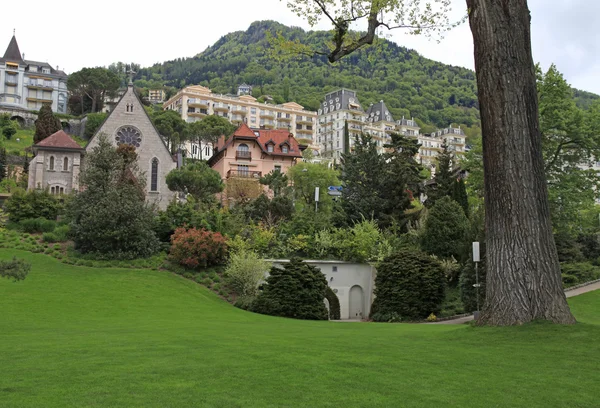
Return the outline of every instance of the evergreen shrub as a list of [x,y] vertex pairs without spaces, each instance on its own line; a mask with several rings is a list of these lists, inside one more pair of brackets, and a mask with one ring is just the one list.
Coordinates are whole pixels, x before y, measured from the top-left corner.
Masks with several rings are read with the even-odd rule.
[[24,219],[19,222],[19,229],[24,232],[29,233],[48,233],[54,231],[56,225],[56,221],[49,220],[42,218],[36,218],[32,219]]
[[17,189],[5,203],[5,210],[9,215],[9,220],[13,222],[18,222],[24,219],[37,218],[43,218],[52,220],[56,219],[63,209],[63,205],[57,196],[52,195],[46,190],[36,190],[26,191],[22,189]]
[[328,301],[329,305],[329,320],[340,320],[341,316],[340,305],[339,299],[335,292],[330,288],[332,287],[327,286],[325,296]]
[[372,306],[371,316],[374,321],[387,321],[400,319],[405,320],[417,320],[424,319],[432,313],[438,314],[441,309],[445,294],[445,277],[443,269],[437,261],[423,252],[415,251],[401,250],[387,257],[378,264],[375,285],[375,299]]
[[250,310],[259,313],[275,316],[311,320],[328,320],[328,315],[324,300],[326,295],[327,283],[325,276],[319,269],[303,262],[298,258],[294,258],[288,263],[284,264],[283,268],[272,267],[261,292],[252,303]]
[[176,229],[171,239],[172,243],[169,256],[172,261],[187,268],[193,269],[215,265],[224,264],[226,260],[228,248],[225,238],[221,234],[195,228],[187,229],[182,227]]

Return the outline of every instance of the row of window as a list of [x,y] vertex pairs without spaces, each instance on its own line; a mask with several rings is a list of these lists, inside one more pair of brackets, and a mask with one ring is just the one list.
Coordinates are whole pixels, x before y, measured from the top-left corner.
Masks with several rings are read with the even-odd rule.
[[[49,170],[53,171],[58,170],[56,164],[57,164],[54,156],[50,156],[49,160],[48,169]],[[62,171],[68,171],[69,169],[69,158],[65,156],[62,162],[63,164]]]

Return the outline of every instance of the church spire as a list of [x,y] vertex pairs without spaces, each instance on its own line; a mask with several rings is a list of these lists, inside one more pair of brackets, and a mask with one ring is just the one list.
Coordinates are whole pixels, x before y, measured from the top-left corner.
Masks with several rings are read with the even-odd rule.
[[13,36],[10,42],[2,60],[24,64],[24,60],[23,59],[20,51],[18,45],[15,34],[15,30],[13,28]]

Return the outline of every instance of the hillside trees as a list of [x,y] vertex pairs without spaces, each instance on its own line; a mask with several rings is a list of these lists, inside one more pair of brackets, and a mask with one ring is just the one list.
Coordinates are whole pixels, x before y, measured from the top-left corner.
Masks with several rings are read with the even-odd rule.
[[[236,126],[230,123],[228,119],[217,115],[209,115],[199,121],[188,124],[187,138],[191,141],[199,144],[204,143],[215,146],[220,136],[229,137],[236,130]],[[199,150],[199,159],[208,159],[208,157],[204,157],[202,149]]]
[[[108,69],[101,67],[84,68],[68,76],[67,87],[72,95],[79,97],[80,100],[82,113],[94,113],[101,110],[105,96],[115,96],[120,84],[119,76],[114,72]],[[91,102],[90,112],[86,110],[84,101],[87,97]]]
[[168,188],[172,191],[176,191],[191,194],[197,202],[206,203],[211,203],[215,201],[215,194],[223,191],[224,187],[221,177],[218,172],[210,168],[206,162],[202,161],[185,165],[184,167],[172,170],[166,175],[166,181]]
[[61,126],[60,120],[53,115],[52,109],[50,104],[43,104],[42,108],[39,110],[38,117],[35,121],[35,126],[34,143],[38,143],[46,138],[51,135],[62,129],[62,124]]
[[[530,15],[526,0],[467,0],[469,23],[473,35],[479,102],[483,135],[484,182],[485,188],[487,256],[487,287],[486,302],[479,323],[497,325],[521,324],[537,319],[549,320],[556,323],[574,323],[562,287],[559,263],[551,227],[546,180],[542,155],[534,65],[531,52]],[[298,0],[289,0],[288,4],[296,13],[307,18],[312,25],[325,15],[334,26],[333,48],[324,52],[332,63],[374,41],[377,27],[389,22],[395,27],[413,26],[416,32],[426,24],[436,25],[441,21],[431,14],[431,8],[418,9],[419,1],[412,1],[407,4],[396,2],[363,1],[337,4],[332,0],[319,0],[315,3]],[[367,33],[357,39],[348,33],[349,22],[367,19]],[[447,9],[434,8],[445,17]],[[360,4],[364,7],[355,14],[355,4]]]

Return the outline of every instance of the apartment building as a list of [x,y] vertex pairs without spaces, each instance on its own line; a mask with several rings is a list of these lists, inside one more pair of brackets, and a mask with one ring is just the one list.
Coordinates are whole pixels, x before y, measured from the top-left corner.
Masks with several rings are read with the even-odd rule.
[[[289,132],[296,138],[308,145],[314,145],[316,130],[317,112],[305,110],[304,107],[294,102],[289,102],[277,105],[262,103],[252,96],[244,94],[239,96],[215,94],[207,87],[197,85],[187,87],[181,90],[164,104],[164,110],[176,110],[187,123],[195,122],[209,115],[218,115],[226,118],[234,124],[245,124],[252,129],[277,130],[284,130]],[[190,144],[187,148],[189,152],[204,148],[204,146],[194,146]]]
[[154,104],[163,103],[165,100],[166,95],[164,90],[162,89],[149,89],[148,94],[148,100],[149,102]]
[[408,119],[395,120],[383,100],[371,105],[365,113],[355,91],[346,89],[341,89],[325,95],[325,99],[318,112],[317,142],[321,147],[321,155],[325,158],[340,158],[344,151],[344,127],[347,122],[350,139],[350,145],[348,150],[351,151],[354,143],[355,137],[362,133],[371,135],[377,144],[378,150],[382,154],[385,150],[385,145],[390,142],[392,133],[398,133],[418,140],[420,147],[417,157],[424,165],[435,166],[437,153],[441,152],[444,141],[459,157],[464,155],[466,137],[462,129],[450,127],[428,134],[421,134],[419,126],[414,118]]
[[55,69],[47,63],[25,59],[25,54],[21,54],[16,38],[14,34],[0,62],[0,105],[6,107],[30,110],[39,110],[43,104],[51,104],[52,110],[59,113],[66,113],[68,96],[67,85],[67,74],[57,68]]

